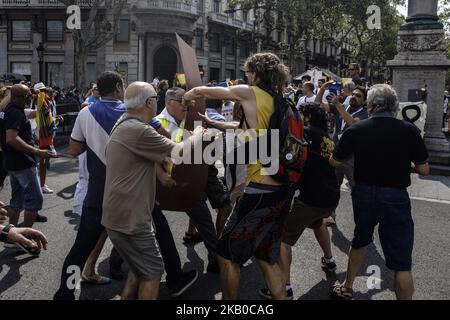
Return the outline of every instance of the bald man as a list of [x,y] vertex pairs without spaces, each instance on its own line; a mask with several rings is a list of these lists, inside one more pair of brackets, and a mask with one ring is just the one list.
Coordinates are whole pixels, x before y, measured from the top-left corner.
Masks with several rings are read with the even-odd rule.
[[24,110],[26,105],[30,102],[31,94],[30,89],[26,86],[22,84],[17,84],[11,87],[11,95],[10,102],[6,107],[4,111],[4,117],[0,132],[0,140],[4,155],[4,159],[5,169],[9,172],[10,176],[12,192],[9,214],[11,224],[17,225],[20,212],[25,209],[24,220],[21,226],[26,227],[32,227],[38,216],[38,211],[42,209],[43,198],[39,182],[37,176],[36,163],[36,157],[45,158],[49,158],[53,156],[45,150],[41,150],[34,145],[30,123],[25,114]]
[[[193,136],[181,143],[175,143],[158,133],[149,123],[156,114],[157,108],[157,95],[154,89],[150,84],[143,82],[134,82],[127,89],[125,93],[125,105],[126,111],[113,128],[106,150],[106,178],[103,205],[102,224],[106,229],[111,240],[117,250],[130,267],[130,270],[121,299],[156,299],[158,295],[160,278],[164,271],[164,266],[154,230],[152,219],[152,213],[155,206],[156,184],[156,166],[161,164],[174,148],[177,155],[186,144],[191,145],[202,142],[203,128],[196,129]],[[192,149],[188,146],[186,150]]]

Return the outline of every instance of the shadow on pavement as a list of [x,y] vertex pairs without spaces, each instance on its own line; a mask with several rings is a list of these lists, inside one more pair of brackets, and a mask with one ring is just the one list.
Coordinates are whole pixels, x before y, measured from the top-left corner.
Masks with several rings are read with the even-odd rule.
[[[386,267],[384,258],[380,254],[373,243],[366,248],[366,252],[364,260],[358,273],[358,276],[363,276],[368,277],[374,274],[369,272],[369,267],[375,266],[379,268],[380,272],[381,282],[380,289],[373,289],[369,290],[365,293],[361,293],[356,290],[354,295],[356,299],[370,300],[375,295],[386,290],[393,290],[394,286],[393,277],[394,273]],[[352,242],[346,238],[336,225],[332,227],[332,238],[331,236],[332,243],[344,253],[347,254]],[[338,280],[343,283],[345,277],[345,272],[339,275]],[[342,268],[346,268],[348,260],[342,262]],[[330,285],[330,287],[328,291],[332,290]],[[377,227],[374,234],[377,230]]]
[[65,200],[73,199],[74,197],[75,192],[76,188],[78,182],[75,183],[63,189],[57,193],[57,196]]
[[78,231],[79,224],[80,222],[81,216],[77,214],[72,212],[72,210],[68,210],[64,212],[64,216],[70,219],[69,222],[69,224],[74,225],[74,230],[77,231]]
[[0,254],[0,259],[2,262],[0,266],[0,273],[2,273],[5,266],[9,267],[9,271],[2,278],[0,281],[0,294],[4,292],[15,285],[19,282],[22,276],[20,272],[20,267],[28,262],[38,257],[28,256],[22,259],[16,259],[21,256],[19,255],[26,254],[21,251],[14,249],[4,249]]

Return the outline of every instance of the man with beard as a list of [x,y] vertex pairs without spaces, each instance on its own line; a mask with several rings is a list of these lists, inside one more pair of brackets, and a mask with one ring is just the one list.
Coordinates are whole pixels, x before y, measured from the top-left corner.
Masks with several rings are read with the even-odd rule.
[[[344,107],[337,96],[330,92],[329,99],[330,105],[323,105],[328,111],[334,114],[335,118],[335,128],[333,138],[335,144],[337,145],[343,133],[352,125],[360,121],[368,118],[368,113],[366,103],[367,91],[362,86],[356,86],[352,93],[352,95],[348,107]],[[354,162],[352,157],[344,164],[336,169],[336,174],[339,186],[341,187],[344,177],[347,179],[350,189],[353,190],[354,184]],[[321,103],[323,95],[325,91],[333,81],[328,82],[322,86],[316,98],[316,103]],[[335,214],[334,214],[326,220],[327,225],[331,225],[335,224]]]

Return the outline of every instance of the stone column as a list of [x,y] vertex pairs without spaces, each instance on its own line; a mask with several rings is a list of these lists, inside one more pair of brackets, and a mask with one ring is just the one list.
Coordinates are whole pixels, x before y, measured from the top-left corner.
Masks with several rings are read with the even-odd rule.
[[225,80],[226,74],[226,55],[227,57],[226,50],[226,45],[223,41],[222,43],[221,54],[221,64],[220,77],[221,78],[216,81],[221,81]]
[[145,50],[144,46],[145,34],[139,34],[138,47],[138,80],[141,81],[145,81]]
[[442,119],[442,105],[445,82],[445,70],[450,67],[450,61],[446,58],[443,25],[438,22],[437,11],[437,0],[408,0],[408,16],[405,24],[401,26],[398,35],[398,55],[392,60],[387,62],[393,73],[393,85],[397,91],[400,101],[408,101],[409,90],[427,88],[427,116],[425,130],[425,140],[430,156],[430,162],[435,173],[450,173],[450,146],[441,129]]
[[8,36],[7,29],[6,25],[0,25],[0,76],[7,72],[8,70],[8,61],[7,57],[8,49]]
[[408,16],[406,20],[407,22],[411,22],[421,20],[427,19],[437,21],[438,0],[408,0]]
[[75,51],[75,46],[72,34],[72,32],[67,30],[65,33],[64,56],[64,71],[65,75],[64,76],[65,86],[67,87],[73,84],[75,84],[75,59],[74,55]]

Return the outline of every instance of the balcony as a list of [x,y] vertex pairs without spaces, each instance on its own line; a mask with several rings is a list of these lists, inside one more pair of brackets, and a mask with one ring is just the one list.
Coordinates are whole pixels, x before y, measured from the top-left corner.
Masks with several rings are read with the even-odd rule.
[[[0,0],[0,8],[7,8],[11,9],[12,8],[16,9],[35,8],[52,8],[56,7],[57,8],[61,8],[66,7],[58,0]],[[77,0],[76,3],[81,7],[91,7],[96,0]]]
[[193,15],[197,15],[197,5],[191,0],[186,0],[182,1],[178,0],[136,0],[132,6],[136,9],[141,9],[162,10],[169,11],[173,12],[186,13]]

